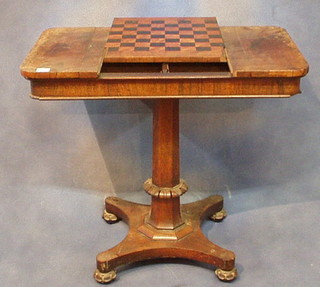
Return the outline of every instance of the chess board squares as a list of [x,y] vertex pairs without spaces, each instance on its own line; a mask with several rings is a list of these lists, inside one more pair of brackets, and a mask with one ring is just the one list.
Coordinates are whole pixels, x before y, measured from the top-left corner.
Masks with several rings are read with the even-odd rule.
[[[149,54],[152,57],[168,56],[167,52],[186,52],[185,56],[189,56],[190,53],[205,52],[210,52],[214,50],[214,53],[208,56],[219,58],[221,55],[223,47],[223,42],[218,24],[215,18],[116,18],[111,28],[106,46],[107,48],[107,56],[112,57],[121,57],[126,56],[125,53],[132,57],[146,56],[147,55],[139,52],[153,52]],[[182,53],[174,56],[184,56]],[[133,54],[129,55],[131,51]]]

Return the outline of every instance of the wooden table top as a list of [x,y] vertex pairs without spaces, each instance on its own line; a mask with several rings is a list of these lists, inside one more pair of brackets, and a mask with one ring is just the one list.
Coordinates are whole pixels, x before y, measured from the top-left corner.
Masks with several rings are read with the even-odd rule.
[[227,27],[219,27],[215,18],[115,18],[112,28],[89,27],[85,28],[52,28],[44,31],[21,65],[21,74],[32,83],[32,97],[51,99],[122,98],[187,97],[267,97],[289,96],[300,92],[300,78],[306,75],[308,71],[307,62],[287,32],[283,28],[271,26]]
[[[110,52],[111,47],[114,43],[108,41],[116,36],[109,35],[110,28],[52,28],[43,32],[39,39],[26,58],[21,66],[21,74],[27,78],[98,78],[103,62],[122,62],[126,60],[130,62],[142,61],[147,62],[144,56],[146,52],[142,51],[140,57],[135,56],[130,59],[126,56],[123,60],[119,59],[119,55],[124,53],[123,47],[116,52]],[[258,27],[220,27],[221,34],[224,46],[213,46],[212,57],[208,57],[207,62],[220,59],[225,52],[232,77],[280,77],[304,76],[308,70],[308,64],[286,31],[282,28],[270,26]],[[149,62],[160,61],[159,46],[149,52]],[[185,51],[180,51],[181,57],[176,56],[177,52],[173,53],[177,62],[183,60],[190,62]],[[198,52],[199,63],[203,61],[203,55],[207,55],[208,51]],[[127,54],[132,55],[132,47],[130,46]],[[175,62],[172,56],[171,61]]]

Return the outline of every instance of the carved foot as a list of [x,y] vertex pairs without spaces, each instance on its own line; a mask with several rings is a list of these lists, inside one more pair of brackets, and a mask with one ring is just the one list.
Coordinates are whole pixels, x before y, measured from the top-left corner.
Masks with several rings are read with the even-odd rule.
[[235,267],[234,269],[227,271],[221,269],[217,269],[216,268],[215,273],[219,280],[224,281],[230,281],[234,280],[237,276],[237,270]]
[[104,209],[103,218],[106,222],[110,224],[115,223],[119,221],[119,218],[114,214],[110,213],[105,210]]
[[217,212],[210,217],[210,219],[216,222],[220,222],[221,221],[227,216],[227,212],[223,209],[221,209],[221,210]]
[[95,280],[99,283],[108,283],[112,281],[116,278],[116,272],[112,270],[112,271],[105,273],[100,272],[98,269],[97,269],[94,274],[94,276]]

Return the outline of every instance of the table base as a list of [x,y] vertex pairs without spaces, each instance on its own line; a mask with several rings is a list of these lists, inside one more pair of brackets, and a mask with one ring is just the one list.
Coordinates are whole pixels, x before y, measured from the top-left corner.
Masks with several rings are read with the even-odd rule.
[[97,255],[97,269],[94,275],[95,279],[100,283],[108,283],[112,281],[116,278],[116,268],[122,265],[153,259],[164,258],[176,258],[187,259],[205,263],[216,267],[215,273],[220,280],[225,281],[232,281],[237,276],[237,272],[235,268],[235,256],[233,252],[220,247],[208,240],[203,234],[201,230],[201,224],[203,220],[210,218],[215,221],[221,221],[225,215],[223,208],[223,196],[215,195],[202,200],[191,203],[181,205],[181,216],[184,222],[179,226],[172,229],[159,229],[155,228],[149,224],[147,219],[150,213],[150,206],[131,202],[115,197],[108,197],[105,202],[105,209],[104,218],[109,223],[113,223],[123,219],[129,226],[129,231],[125,239],[113,248],[112,248]]

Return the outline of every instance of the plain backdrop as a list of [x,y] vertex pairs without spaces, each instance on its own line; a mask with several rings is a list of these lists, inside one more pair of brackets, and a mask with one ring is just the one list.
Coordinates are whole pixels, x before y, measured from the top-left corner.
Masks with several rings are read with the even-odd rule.
[[[181,176],[187,181],[190,191],[182,197],[183,202],[193,201],[215,193],[224,195],[229,217],[222,223],[204,222],[203,229],[209,239],[236,252],[239,277],[231,286],[317,286],[320,279],[319,239],[320,183],[320,52],[320,0],[261,0],[231,1],[144,0],[136,1],[115,0],[23,1],[0,0],[0,88],[0,285],[4,287],[77,286],[98,286],[93,277],[96,254],[117,244],[126,235],[127,227],[123,222],[110,226],[101,219],[104,197],[115,194],[129,200],[149,203],[149,199],[142,189],[142,184],[151,174],[151,135],[152,123],[151,102],[138,100],[104,101],[62,101],[42,102],[29,99],[30,83],[20,76],[19,66],[43,30],[53,27],[110,26],[114,17],[165,16],[216,16],[221,26],[275,25],[286,28],[310,64],[310,72],[301,82],[302,93],[288,99],[255,99],[183,100],[180,105],[181,119]],[[169,260],[164,262],[143,263],[121,269],[113,286],[148,286],[189,287],[226,286],[215,278],[211,267],[180,260]]]

